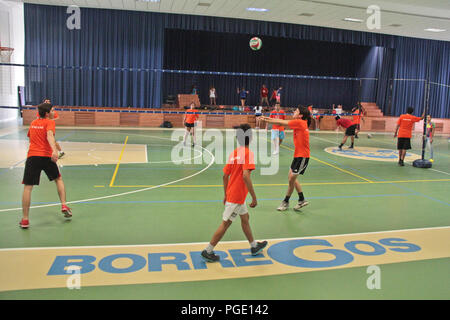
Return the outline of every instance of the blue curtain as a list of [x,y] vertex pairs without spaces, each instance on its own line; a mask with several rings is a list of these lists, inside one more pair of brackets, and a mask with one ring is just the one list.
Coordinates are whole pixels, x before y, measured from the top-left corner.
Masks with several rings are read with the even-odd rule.
[[[419,114],[425,103],[427,96],[423,80],[428,79],[430,83],[429,104],[432,117],[450,117],[449,77],[450,73],[450,42],[403,37],[374,33],[261,21],[199,16],[84,8],[81,9],[81,30],[69,30],[66,26],[66,7],[38,5],[25,3],[25,64],[30,65],[36,64],[56,66],[60,68],[26,68],[27,103],[36,103],[49,96],[58,104],[73,105],[159,107],[163,101],[162,72],[164,56],[165,30],[170,29],[205,31],[297,39],[325,41],[375,47],[382,47],[390,50],[378,53],[381,65],[377,74],[378,80],[371,90],[367,89],[363,95],[374,98],[385,114],[397,116],[405,112],[408,106],[414,106]],[[120,68],[97,71],[97,67]],[[122,68],[137,68],[131,72],[122,70]],[[70,69],[73,65],[84,69]]]
[[66,20],[69,16],[66,12],[66,8],[61,6],[46,6],[25,4],[25,65],[49,65],[49,68],[26,67],[27,103],[40,103],[44,97],[51,98],[54,103],[65,105],[124,107],[147,107],[160,106],[161,96],[161,74],[150,70],[161,68],[163,55],[163,16],[141,12],[128,12],[115,10],[81,9],[81,29],[69,30],[66,26]]
[[[260,89],[263,83],[271,90],[283,87],[282,105],[286,107],[301,104],[331,109],[332,104],[341,104],[347,109],[351,109],[359,99],[359,81],[354,79],[358,74],[376,74],[377,63],[371,64],[372,47],[320,41],[293,39],[266,36],[262,37],[263,44],[260,50],[254,51],[249,48],[249,36],[240,34],[167,29],[165,34],[164,69],[212,72],[215,75],[205,74],[165,73],[163,77],[163,90],[164,96],[175,93],[190,92],[190,85],[196,85],[200,92],[200,101],[204,104],[209,104],[208,89],[213,85],[220,96],[219,103],[229,105],[240,104],[237,89],[243,87],[250,92],[246,105],[256,105],[260,103]],[[247,73],[243,76],[224,74],[224,70],[228,73]],[[271,77],[264,76],[266,74],[277,74],[282,76]],[[308,76],[308,79],[297,78],[296,75]],[[363,71],[358,67],[364,62],[370,61],[364,64]]]

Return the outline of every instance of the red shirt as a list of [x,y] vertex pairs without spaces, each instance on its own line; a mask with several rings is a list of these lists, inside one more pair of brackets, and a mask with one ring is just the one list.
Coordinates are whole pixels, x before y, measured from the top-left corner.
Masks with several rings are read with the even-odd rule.
[[306,120],[299,119],[295,119],[288,122],[288,126],[293,130],[293,137],[295,149],[294,153],[294,157],[300,157],[309,158],[310,156],[309,135],[308,124]]
[[38,118],[31,122],[29,130],[27,135],[29,138],[30,143],[27,158],[33,156],[48,157],[52,156],[53,151],[47,139],[47,131],[51,130],[55,135],[55,121],[46,118],[44,119]]
[[414,123],[419,121],[422,119],[419,117],[417,117],[410,114],[404,114],[399,117],[399,118],[397,122],[397,125],[399,125],[398,138],[411,138],[412,134],[412,131]]
[[198,110],[194,109],[190,109],[186,111],[186,117],[185,122],[191,124],[195,122],[198,119],[199,115],[195,113],[198,113]]
[[[284,111],[280,109],[279,111],[275,110],[271,111],[270,116],[270,118],[279,119],[285,120],[286,116]],[[284,126],[273,124],[272,129],[275,130],[284,131]]]
[[341,119],[337,120],[337,124],[339,127],[339,125],[345,128],[347,128],[355,124],[350,120],[345,118],[339,118]]
[[276,99],[277,94],[277,90],[273,90],[273,92],[271,98],[272,99]]
[[224,173],[230,176],[229,179],[226,192],[226,201],[231,203],[240,204],[244,204],[248,191],[246,185],[243,178],[243,170],[255,170],[254,156],[252,151],[245,147],[239,147],[233,151],[230,155],[226,165],[223,169]]
[[266,88],[261,88],[261,97],[263,97],[263,98],[268,96],[268,89]]

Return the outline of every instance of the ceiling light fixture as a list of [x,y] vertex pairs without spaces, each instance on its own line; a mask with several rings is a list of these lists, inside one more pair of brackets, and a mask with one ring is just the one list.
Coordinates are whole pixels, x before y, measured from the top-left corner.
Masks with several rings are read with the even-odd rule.
[[426,30],[424,31],[437,32],[442,32],[446,31],[445,29],[429,28],[423,30]]
[[246,8],[247,11],[262,12],[266,12],[270,10],[263,8],[255,8],[249,7],[251,8]]
[[357,23],[363,22],[363,20],[355,18],[351,18],[348,17],[343,19],[344,21],[355,22],[359,22]]

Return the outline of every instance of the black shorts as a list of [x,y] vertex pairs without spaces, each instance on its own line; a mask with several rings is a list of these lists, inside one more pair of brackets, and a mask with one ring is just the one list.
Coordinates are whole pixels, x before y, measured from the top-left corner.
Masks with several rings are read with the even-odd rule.
[[411,145],[410,138],[398,138],[397,147],[398,150],[407,150],[411,149]]
[[185,121],[185,127],[193,128],[195,125],[195,123],[186,123]]
[[348,136],[353,136],[355,135],[356,125],[357,124],[353,125],[347,128],[345,132],[345,135]]
[[49,180],[52,181],[61,176],[58,167],[56,163],[52,161],[50,157],[33,156],[26,159],[24,175],[22,183],[26,185],[39,185],[41,172],[43,170],[46,174]]
[[309,162],[309,158],[299,157],[295,157],[297,158],[294,158],[291,164],[291,169],[293,174],[299,174],[303,175],[307,167]]

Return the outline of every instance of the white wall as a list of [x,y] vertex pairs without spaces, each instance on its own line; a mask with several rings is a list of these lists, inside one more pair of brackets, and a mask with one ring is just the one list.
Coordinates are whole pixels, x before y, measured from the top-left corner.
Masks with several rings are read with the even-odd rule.
[[[0,0],[0,41],[2,47],[13,47],[14,51],[11,57],[11,63],[24,64],[24,20],[23,3],[11,1]],[[24,67],[0,66],[0,106],[18,106],[17,87],[24,86]],[[0,108],[0,122],[2,122],[18,116],[17,110],[13,109],[6,109]]]

